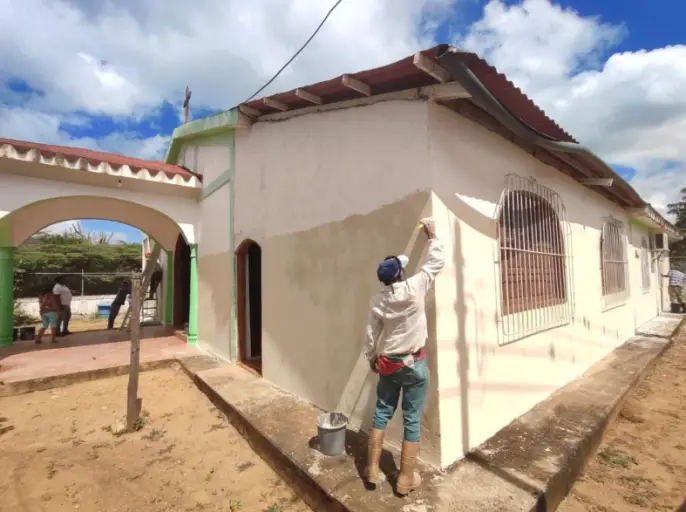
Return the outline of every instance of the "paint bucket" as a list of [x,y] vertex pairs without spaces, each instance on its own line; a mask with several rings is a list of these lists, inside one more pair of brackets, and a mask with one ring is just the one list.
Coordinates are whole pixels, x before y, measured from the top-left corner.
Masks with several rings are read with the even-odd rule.
[[319,416],[317,422],[319,438],[319,448],[322,453],[329,456],[336,456],[345,452],[346,430],[348,422],[348,418],[341,413],[326,413]]
[[111,304],[108,302],[98,302],[97,305],[98,316],[102,318],[108,318],[110,313],[111,308]]

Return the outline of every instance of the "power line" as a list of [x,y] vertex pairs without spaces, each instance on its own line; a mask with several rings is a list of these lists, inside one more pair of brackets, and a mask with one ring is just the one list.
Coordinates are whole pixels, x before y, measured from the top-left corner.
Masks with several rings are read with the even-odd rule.
[[336,8],[341,4],[342,0],[338,0],[331,8],[318,26],[312,34],[300,48],[278,71],[274,76],[253,94],[241,103],[245,103],[251,100],[271,84],[283,71],[307,46],[313,39]]

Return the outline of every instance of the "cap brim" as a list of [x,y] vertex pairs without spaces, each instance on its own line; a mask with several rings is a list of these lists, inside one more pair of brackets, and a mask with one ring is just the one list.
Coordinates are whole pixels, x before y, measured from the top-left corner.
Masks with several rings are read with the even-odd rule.
[[402,269],[406,268],[409,263],[409,259],[407,256],[403,255],[402,255],[397,256],[397,257],[401,264]]

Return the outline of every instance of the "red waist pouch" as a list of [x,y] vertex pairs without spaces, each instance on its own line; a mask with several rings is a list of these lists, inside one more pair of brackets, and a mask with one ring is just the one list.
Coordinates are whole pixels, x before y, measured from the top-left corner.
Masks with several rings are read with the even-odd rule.
[[[389,376],[393,374],[397,371],[406,366],[402,361],[394,361],[383,355],[378,357],[378,371],[379,375],[384,376]],[[425,358],[425,354],[423,348],[417,353],[413,355],[415,361]],[[399,356],[390,356],[395,359]]]

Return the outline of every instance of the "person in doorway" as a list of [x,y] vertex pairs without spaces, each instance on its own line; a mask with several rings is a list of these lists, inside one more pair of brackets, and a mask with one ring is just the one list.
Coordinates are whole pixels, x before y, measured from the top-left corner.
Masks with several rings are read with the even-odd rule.
[[71,306],[73,295],[70,289],[64,285],[63,277],[56,277],[54,280],[53,293],[59,297],[60,303],[60,311],[58,320],[57,331],[57,336],[65,336],[71,334],[68,328],[71,317]]
[[425,309],[425,295],[445,264],[443,245],[436,237],[433,219],[426,219],[420,224],[430,240],[428,258],[419,273],[405,279],[405,269],[409,260],[405,255],[388,257],[378,266],[377,277],[385,287],[371,300],[371,311],[367,330],[366,357],[372,370],[379,374],[376,405],[373,418],[373,426],[369,439],[367,468],[364,475],[368,483],[375,485],[379,482],[379,461],[382,450],[386,426],[395,413],[402,391],[402,404],[404,427],[404,438],[402,448],[400,471],[396,484],[396,492],[404,496],[421,485],[421,477],[415,470],[415,464],[419,449],[421,416],[429,385],[429,371],[423,348],[428,336]]
[[682,312],[686,312],[686,301],[684,297],[683,287],[686,282],[686,275],[674,267],[673,266],[665,276],[668,280],[668,291],[671,303],[680,305]]
[[41,292],[39,296],[39,308],[42,324],[36,335],[35,344],[41,344],[43,335],[48,328],[50,329],[51,339],[51,343],[56,343],[60,306],[60,297],[54,293],[52,287],[46,287]]
[[163,271],[158,261],[155,261],[154,264],[155,268],[151,276],[149,292],[148,299],[154,299],[157,291],[158,287],[162,281],[163,277]]
[[108,329],[113,329],[115,321],[119,313],[121,306],[125,304],[130,294],[130,286],[128,281],[123,281],[111,305],[108,320]]

